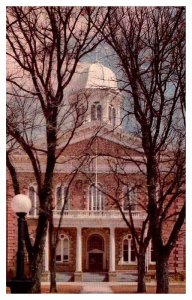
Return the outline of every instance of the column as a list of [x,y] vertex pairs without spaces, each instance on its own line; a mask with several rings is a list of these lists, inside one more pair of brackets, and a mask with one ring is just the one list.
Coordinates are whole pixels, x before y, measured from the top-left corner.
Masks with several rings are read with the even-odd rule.
[[[146,250],[145,257],[145,270],[147,274],[149,267],[149,263],[150,259],[149,255],[151,255],[151,254],[149,250],[151,250],[151,246],[150,249],[149,249],[150,241],[149,244]],[[148,230],[148,226],[147,226],[144,233],[144,238],[146,238]]]
[[110,228],[110,247],[109,251],[110,255],[109,264],[109,281],[115,281],[115,230],[112,226],[112,228]]
[[82,281],[82,228],[80,227],[77,228],[77,232],[76,249],[76,271],[74,275],[74,281]]
[[77,230],[77,236],[76,251],[76,272],[82,272],[82,241],[81,232],[81,228],[78,227]]
[[44,255],[44,267],[42,275],[42,281],[46,281],[46,282],[50,280],[49,264],[49,242],[48,238],[49,230],[49,224],[47,230],[47,231],[45,239]]
[[47,230],[45,244],[45,272],[48,272],[49,270],[49,252],[48,237],[48,228]]

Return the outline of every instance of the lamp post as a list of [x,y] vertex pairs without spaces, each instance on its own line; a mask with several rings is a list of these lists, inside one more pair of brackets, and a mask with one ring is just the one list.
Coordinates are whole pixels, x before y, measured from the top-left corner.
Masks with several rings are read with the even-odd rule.
[[27,196],[23,194],[19,194],[13,197],[11,205],[13,210],[16,214],[18,218],[18,246],[17,251],[16,272],[16,277],[11,279],[12,280],[7,281],[7,286],[11,288],[11,293],[29,293],[30,290],[34,282],[34,281],[28,278],[26,278],[24,271],[24,254],[25,232],[25,218],[26,214],[30,211],[31,207],[31,201],[28,196]]

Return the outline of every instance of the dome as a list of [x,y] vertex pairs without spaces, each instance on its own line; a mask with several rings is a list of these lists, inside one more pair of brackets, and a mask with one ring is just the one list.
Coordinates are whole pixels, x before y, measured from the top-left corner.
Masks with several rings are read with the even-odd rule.
[[100,89],[108,88],[117,90],[118,89],[117,84],[116,77],[113,71],[107,67],[98,62],[96,62],[84,68],[79,69],[75,75],[71,85],[71,93],[80,91],[86,89],[91,89],[102,88]]

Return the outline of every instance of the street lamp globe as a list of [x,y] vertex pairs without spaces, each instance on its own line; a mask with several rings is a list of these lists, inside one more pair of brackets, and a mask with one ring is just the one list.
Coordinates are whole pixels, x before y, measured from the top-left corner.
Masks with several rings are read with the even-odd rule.
[[32,205],[31,206],[31,201],[29,197],[27,195],[21,194],[17,194],[17,195],[13,197],[11,205],[12,208],[15,213],[27,213],[25,214],[29,213],[30,210]]

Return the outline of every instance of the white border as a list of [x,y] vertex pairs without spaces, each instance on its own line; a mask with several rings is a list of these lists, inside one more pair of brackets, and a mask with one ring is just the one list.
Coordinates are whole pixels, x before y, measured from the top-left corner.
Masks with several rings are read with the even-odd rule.
[[[39,5],[63,5],[67,6],[71,5],[80,6],[87,6],[91,5],[100,6],[107,6],[111,5],[111,1],[97,0],[93,2],[89,0],[83,1],[72,0],[68,1],[36,0],[29,1],[13,0],[1,0],[0,5],[1,35],[0,33],[1,48],[0,71],[0,79],[1,85],[0,92],[1,106],[0,117],[1,121],[0,132],[1,140],[0,179],[0,196],[1,194],[0,206],[1,220],[0,218],[1,237],[1,242],[0,253],[1,257],[0,288],[0,295],[2,299],[10,296],[5,293],[6,280],[5,276],[6,272],[6,234],[5,236],[6,228],[6,183],[5,176],[6,172],[5,161],[5,131],[6,133],[5,124],[5,96],[6,92],[5,83],[6,72],[5,43],[5,6],[32,5],[30,6]],[[192,92],[191,94],[192,77],[192,5],[189,0],[163,0],[159,1],[149,0],[147,2],[147,6],[186,6],[187,22],[187,100],[187,197],[187,236],[186,245],[187,261],[186,265],[187,275],[187,293],[180,295],[156,295],[160,298],[164,297],[168,299],[190,299],[192,294],[192,278],[191,274],[192,266],[192,236],[191,225],[192,219],[191,215],[192,209],[192,181],[191,183],[192,175],[191,159],[192,153],[192,123],[191,119],[192,111]],[[109,296],[114,298],[119,297],[126,299],[129,297],[136,299],[152,299],[153,295],[148,294],[144,295],[130,294],[132,295],[123,294],[119,295],[111,294]],[[138,0],[134,0],[124,1],[120,0],[113,4],[113,6],[120,6],[124,5],[135,6],[141,6],[146,5],[145,2]],[[90,298],[89,294],[71,295],[54,294],[54,300],[56,297],[62,299],[66,296],[69,300],[75,297],[86,299]],[[25,295],[12,295],[11,298],[24,299]],[[96,299],[97,295],[92,293],[91,298]],[[43,295],[35,295],[38,299]],[[27,297],[33,297],[33,295],[27,295]],[[45,295],[48,297],[52,297],[53,295]]]

